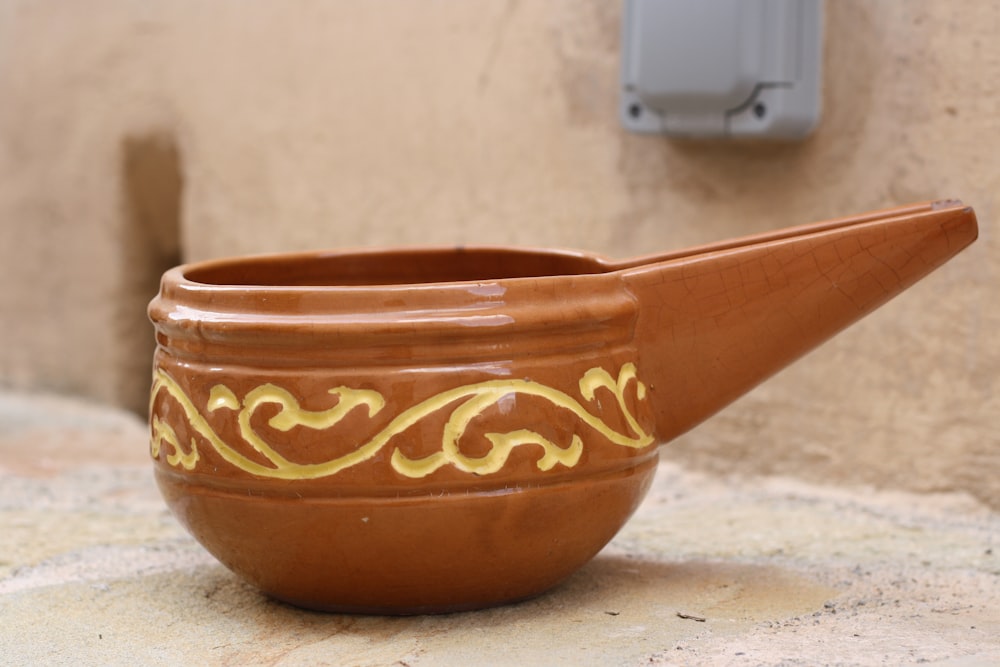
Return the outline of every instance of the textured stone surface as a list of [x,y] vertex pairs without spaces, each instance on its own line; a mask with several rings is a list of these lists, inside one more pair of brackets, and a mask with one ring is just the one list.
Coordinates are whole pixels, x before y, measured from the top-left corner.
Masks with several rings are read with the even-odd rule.
[[778,665],[799,664],[890,665],[919,662],[954,665],[1000,662],[1000,517],[964,495],[920,495],[818,487],[779,478],[740,479],[708,476],[663,463],[651,494],[626,528],[594,561],[553,592],[521,604],[472,613],[404,618],[329,615],[303,611],[266,599],[215,562],[168,516],[152,482],[144,427],[128,414],[49,397],[0,394],[0,617],[0,664],[99,665],[465,665],[483,663],[521,665]]
[[1000,325],[997,203],[1000,184],[998,134],[1000,7],[992,3],[874,2],[843,0],[827,3],[824,120],[811,140],[790,145],[679,142],[627,134],[617,124],[619,2],[564,0],[363,3],[345,0],[278,3],[94,1],[70,6],[0,0],[0,282],[0,385],[78,393],[140,411],[145,406],[151,338],[143,310],[162,269],[177,259],[299,248],[410,243],[507,243],[579,247],[627,257],[926,198],[960,197],[977,207],[983,224],[980,242],[938,273],[671,448],[669,456],[701,470],[778,474],[920,491],[963,491],[1000,508]]

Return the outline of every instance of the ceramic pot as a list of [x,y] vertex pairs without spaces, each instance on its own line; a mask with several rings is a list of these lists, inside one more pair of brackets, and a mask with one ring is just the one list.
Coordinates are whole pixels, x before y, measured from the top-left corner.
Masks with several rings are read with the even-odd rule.
[[974,240],[978,231],[972,210],[956,202],[936,202],[822,223],[679,252],[619,262],[581,253],[500,248],[434,248],[294,254],[226,259],[182,266],[167,272],[150,310],[157,337],[151,404],[151,449],[158,484],[170,508],[196,539],[224,564],[273,597],[308,608],[365,613],[425,613],[477,608],[531,597],[555,585],[594,556],[629,518],[650,486],[660,444],[691,428],[777,370],[918,280]]

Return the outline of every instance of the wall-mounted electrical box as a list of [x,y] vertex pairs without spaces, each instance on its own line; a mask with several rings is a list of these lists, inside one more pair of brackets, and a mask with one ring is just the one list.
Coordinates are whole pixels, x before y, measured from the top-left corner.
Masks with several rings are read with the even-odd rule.
[[623,25],[621,122],[630,131],[693,137],[754,137],[796,139],[808,135],[818,122],[820,111],[823,0],[626,0]]

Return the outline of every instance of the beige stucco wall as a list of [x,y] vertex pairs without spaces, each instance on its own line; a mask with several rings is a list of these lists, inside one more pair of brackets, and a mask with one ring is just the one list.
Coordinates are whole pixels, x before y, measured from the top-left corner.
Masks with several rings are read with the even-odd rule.
[[149,331],[143,311],[160,272],[175,261],[227,254],[300,248],[411,243],[505,243],[578,247],[624,257],[927,198],[959,197],[976,206],[981,220],[980,242],[931,278],[664,451],[690,464],[723,471],[768,472],[920,490],[965,489],[1000,508],[1000,341],[998,229],[1000,122],[1000,7],[985,3],[831,1],[827,5],[825,119],[812,140],[787,146],[686,143],[626,134],[616,124],[619,3],[600,0],[496,0],[135,3],[117,0],[64,3],[0,0],[0,384],[73,393],[141,409],[148,384]]

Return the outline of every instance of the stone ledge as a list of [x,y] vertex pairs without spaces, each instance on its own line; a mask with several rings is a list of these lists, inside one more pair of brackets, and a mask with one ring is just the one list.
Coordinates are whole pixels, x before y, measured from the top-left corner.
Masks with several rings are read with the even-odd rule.
[[51,397],[0,394],[0,569],[1,661],[5,664],[348,664],[465,665],[484,661],[496,664],[702,664],[723,665],[940,663],[956,665],[1000,662],[1000,517],[963,495],[919,495],[859,489],[825,488],[779,478],[723,479],[662,463],[650,495],[624,530],[594,561],[555,591],[521,604],[472,613],[410,618],[353,617],[306,612],[268,600],[224,569],[186,535],[160,502],[145,454],[145,426],[128,414]]

